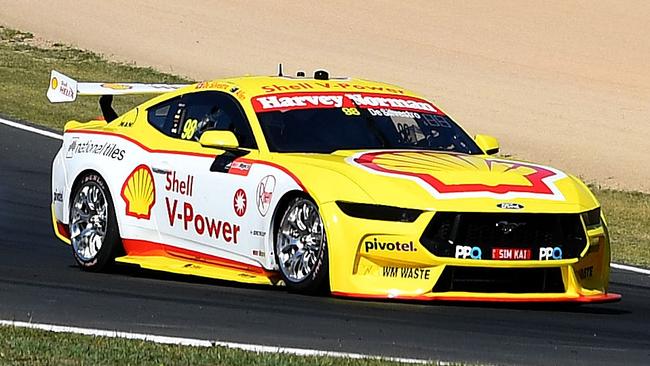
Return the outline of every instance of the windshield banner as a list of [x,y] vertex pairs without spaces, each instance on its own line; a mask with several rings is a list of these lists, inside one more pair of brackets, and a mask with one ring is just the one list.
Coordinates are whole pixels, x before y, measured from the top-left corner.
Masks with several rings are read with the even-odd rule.
[[265,95],[252,98],[252,102],[255,112],[283,111],[290,110],[306,109],[329,108],[362,108],[366,109],[375,108],[438,114],[443,114],[430,103],[420,98],[406,96],[387,94],[363,93],[320,92],[304,92],[300,93],[282,93],[269,95]]

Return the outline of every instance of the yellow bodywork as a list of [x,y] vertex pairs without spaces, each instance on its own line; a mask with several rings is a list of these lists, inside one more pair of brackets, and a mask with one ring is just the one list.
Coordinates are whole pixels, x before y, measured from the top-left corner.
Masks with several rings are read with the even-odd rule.
[[[340,151],[329,154],[270,153],[250,99],[260,95],[295,92],[360,92],[419,97],[410,91],[392,85],[356,79],[329,80],[277,77],[242,77],[200,83],[155,97],[111,122],[68,123],[65,130],[94,129],[134,138],[146,147],[189,153],[215,154],[215,149],[204,147],[195,142],[167,138],[153,132],[144,111],[149,107],[178,95],[207,90],[214,90],[229,94],[239,101],[250,123],[259,148],[245,157],[282,166],[296,177],[319,207],[324,220],[329,249],[330,288],[334,294],[374,298],[490,300],[507,301],[580,301],[594,297],[595,301],[613,300],[607,294],[610,255],[609,240],[604,220],[600,226],[586,230],[587,242],[578,259],[542,260],[478,260],[436,257],[418,241],[427,225],[437,212],[504,212],[497,204],[507,202],[522,205],[521,213],[558,213],[579,214],[599,207],[597,200],[585,185],[575,177],[553,170],[546,173],[555,174],[552,182],[531,179],[544,170],[535,164],[510,161],[487,155],[464,156],[448,153],[397,152],[373,157],[366,167],[352,162],[363,151]],[[529,293],[431,292],[446,266],[509,268],[560,268],[565,287],[565,293]],[[236,271],[211,268],[204,264],[187,265],[169,257],[128,256],[117,259],[122,262],[134,263],[146,268],[252,283],[270,283],[269,279],[242,275]],[[413,222],[394,222],[350,217],[341,211],[336,201],[384,205],[422,210],[422,214]],[[413,243],[401,250],[368,252],[363,245],[369,239],[389,243]],[[553,193],[509,196],[503,193],[515,186],[522,191],[544,189],[552,186]],[[485,144],[495,145],[495,141],[482,136]],[[470,187],[470,195],[462,192],[463,187]]]
[[165,256],[146,256],[130,255],[117,258],[116,261],[123,263],[135,264],[146,269],[157,270],[186,275],[191,275],[252,284],[271,285],[277,282],[266,276],[253,274],[223,267],[187,260]]

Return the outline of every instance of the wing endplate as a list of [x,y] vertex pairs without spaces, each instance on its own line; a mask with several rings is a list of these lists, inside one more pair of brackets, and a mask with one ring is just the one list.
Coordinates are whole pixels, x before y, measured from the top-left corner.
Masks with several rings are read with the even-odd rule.
[[108,95],[149,94],[160,94],[172,91],[192,84],[175,84],[153,83],[126,83],[104,82],[79,82],[68,76],[55,70],[51,71],[50,81],[47,92],[47,98],[51,103],[74,102],[78,95],[93,95],[97,96]]

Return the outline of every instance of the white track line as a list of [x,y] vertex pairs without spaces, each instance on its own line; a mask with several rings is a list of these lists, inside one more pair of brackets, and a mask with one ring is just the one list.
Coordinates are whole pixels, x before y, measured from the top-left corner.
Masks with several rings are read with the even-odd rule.
[[629,271],[642,274],[649,275],[650,275],[650,270],[636,267],[632,266],[614,263],[610,263],[611,267],[616,269]]
[[61,140],[63,139],[62,135],[53,132],[40,129],[12,121],[0,118],[0,123],[13,127],[20,129],[38,134],[49,137]]
[[[35,329],[59,333],[71,333],[92,336],[97,336],[113,338],[119,338],[139,340],[157,343],[201,347],[214,347],[218,346],[260,353],[281,353],[300,356],[324,356],[340,358],[363,359],[376,359],[413,364],[421,364],[432,363],[432,361],[420,359],[385,357],[352,353],[312,350],[313,349],[290,348],[239,343],[214,341],[188,338],[162,336],[147,334],[114,331],[46,324],[4,320],[0,320],[0,326],[9,326],[13,327]],[[450,365],[446,362],[437,362],[436,365]]]
[[[45,136],[61,140],[63,139],[62,135],[48,131],[29,126],[16,122],[0,118],[0,123],[13,127],[35,133]],[[611,267],[616,269],[629,271],[642,274],[650,275],[650,270],[632,266],[626,265],[621,264],[611,263]]]

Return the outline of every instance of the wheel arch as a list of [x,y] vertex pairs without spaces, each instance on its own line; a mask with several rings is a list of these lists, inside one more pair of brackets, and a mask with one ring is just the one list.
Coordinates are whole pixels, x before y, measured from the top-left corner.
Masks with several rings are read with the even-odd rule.
[[[114,201],[115,193],[112,192],[110,184],[104,176],[97,169],[87,168],[79,171],[75,176],[70,187],[70,194],[68,198],[68,209],[67,214],[69,218],[75,198],[76,192],[86,184],[92,183],[98,187],[105,199],[105,203],[107,206],[104,230],[101,240],[102,245],[92,257],[82,257],[77,250],[73,242],[71,242],[72,251],[76,261],[82,269],[94,272],[103,271],[113,265],[116,257],[124,256],[125,252],[120,233],[120,221],[118,217]],[[72,232],[72,222],[69,222],[70,232]]]
[[[285,192],[276,205],[270,221],[268,248],[269,255],[273,258],[275,258],[275,240],[282,216],[286,210],[291,200],[298,197],[304,197],[316,202],[313,197],[306,192],[301,190],[296,189]],[[273,268],[278,270],[278,263],[273,259]]]
[[[325,222],[325,216],[318,201],[306,191],[294,189],[286,192],[279,200],[274,210],[272,218],[269,239],[269,252],[274,261],[273,269],[281,272],[275,251],[275,242],[282,219],[290,204],[294,199],[299,198],[305,199],[310,201],[318,208],[318,212],[323,223],[323,230],[326,238],[325,242],[326,248],[329,244],[329,237],[327,231],[327,225]],[[331,254],[329,250],[325,249],[324,259],[314,270],[314,274],[308,275],[313,278],[309,281],[315,283],[305,287],[303,283],[293,285],[298,287],[288,291],[295,291],[299,293],[313,295],[321,295],[330,292],[330,272]],[[324,273],[324,276],[317,273]]]
[[[105,180],[101,173],[100,174],[97,170],[90,168],[82,170],[81,171],[77,173],[70,188],[70,192],[71,192],[68,202],[70,205],[72,197],[72,193],[79,184],[82,178],[90,174],[96,174],[100,176],[100,177]],[[111,192],[111,196],[113,195]]]
[[[106,185],[108,189],[113,206],[113,210],[115,214],[119,233],[122,231],[121,220],[117,210],[115,201],[116,197],[120,197],[120,193],[115,191],[108,181],[100,171],[96,169],[92,168],[87,168],[79,171],[75,176],[70,187],[69,195],[66,203],[67,203],[66,209],[64,213],[66,215],[66,219],[68,222],[71,208],[75,190],[80,183],[83,178],[91,174],[96,174],[103,180]],[[69,221],[68,224],[70,225]]]

